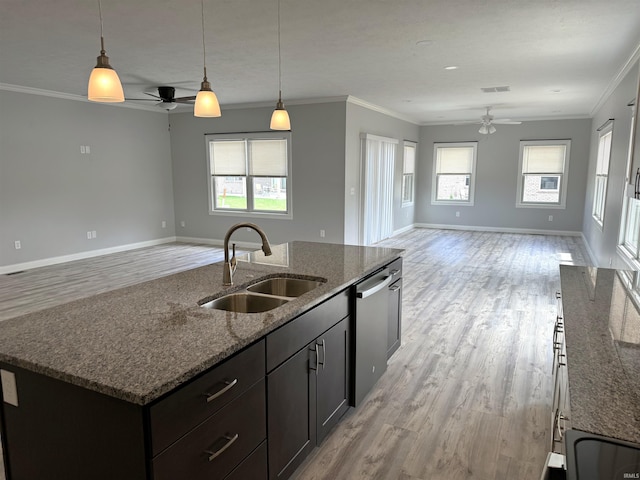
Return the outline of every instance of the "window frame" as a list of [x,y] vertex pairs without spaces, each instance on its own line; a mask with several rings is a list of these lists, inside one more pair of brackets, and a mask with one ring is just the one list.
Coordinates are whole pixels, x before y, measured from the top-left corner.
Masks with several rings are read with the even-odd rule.
[[[478,141],[466,141],[464,142],[434,142],[433,156],[431,205],[446,205],[469,206],[473,206],[475,198],[475,186],[477,159]],[[455,148],[461,147],[471,147],[473,151],[472,166],[472,170],[469,174],[469,196],[468,200],[441,200],[437,198],[438,192],[438,149]]]
[[[592,217],[600,229],[603,230],[605,211],[606,213],[606,202],[608,187],[608,179],[611,161],[611,155],[613,143],[613,130],[614,124],[613,120],[609,120],[603,126],[598,129],[598,136],[596,162],[596,168],[594,178],[594,186],[592,210]],[[601,170],[601,162],[604,160],[600,153],[604,153],[607,157],[607,163],[606,174],[599,174],[598,171]],[[602,152],[601,145],[606,136],[610,136],[608,153]],[[599,192],[600,188],[603,191]]]
[[[566,209],[566,202],[571,146],[571,139],[552,139],[550,140],[520,140],[519,150],[516,208],[532,208],[555,209]],[[558,145],[565,145],[565,154],[562,173],[540,173],[541,177],[559,176],[559,198],[558,202],[523,202],[525,175],[523,172],[523,158],[525,147],[532,146],[556,146]]]
[[[407,140],[403,140],[403,167],[401,185],[401,203],[402,207],[406,207],[413,206],[415,202],[415,181],[416,175],[415,175],[417,160],[417,147],[419,143]],[[406,170],[406,148],[413,148],[413,159],[414,163],[413,168],[413,172],[407,173]],[[410,187],[410,199],[405,201],[406,185],[405,181],[409,178],[411,178]]]
[[[292,155],[291,140],[292,136],[290,131],[264,132],[231,133],[219,134],[205,134],[205,149],[209,210],[209,215],[250,217],[257,218],[293,219],[292,198]],[[245,179],[247,195],[247,209],[227,209],[216,207],[216,190],[215,181],[216,175],[212,174],[211,155],[211,142],[220,141],[231,141],[244,140],[246,145],[245,152],[249,152],[248,142],[252,140],[274,140],[279,139],[286,141],[287,161],[287,175],[280,178],[286,178],[286,211],[264,210],[253,210],[254,191],[254,178],[274,178],[261,175],[251,175],[249,153],[245,153],[246,175],[241,176]],[[224,178],[236,175],[219,175]]]

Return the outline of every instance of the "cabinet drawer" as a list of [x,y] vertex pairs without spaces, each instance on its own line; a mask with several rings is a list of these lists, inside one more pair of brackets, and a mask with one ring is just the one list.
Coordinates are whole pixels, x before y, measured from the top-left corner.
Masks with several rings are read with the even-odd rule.
[[266,416],[265,383],[264,378],[255,384],[245,393],[204,422],[169,448],[153,459],[153,480],[212,480],[223,479],[266,438]]
[[287,323],[266,337],[267,371],[270,371],[281,364],[304,346],[312,341],[348,315],[349,311],[349,289],[346,289],[326,301]]
[[152,443],[152,456],[155,456],[201,422],[241,395],[250,386],[265,375],[265,343],[264,340],[239,353],[200,377],[192,381],[150,408],[150,419]]
[[226,480],[267,480],[268,475],[267,458],[267,443],[266,440],[253,452],[235,469],[224,479]]

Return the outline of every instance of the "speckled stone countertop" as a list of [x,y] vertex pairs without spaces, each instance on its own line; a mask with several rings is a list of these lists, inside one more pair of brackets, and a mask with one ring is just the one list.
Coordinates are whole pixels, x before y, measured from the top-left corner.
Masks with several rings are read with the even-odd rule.
[[[231,287],[222,287],[222,263],[216,263],[0,322],[0,361],[40,373],[140,405],[146,405],[300,314],[401,255],[403,250],[307,242],[291,242],[273,247],[273,256],[266,257],[260,252],[248,254],[240,261]],[[199,305],[210,299],[241,289],[265,276],[278,274],[326,278],[325,283],[284,305],[263,313],[242,314],[203,308]]]
[[639,292],[631,287],[639,272],[625,272],[613,270],[560,265],[564,324],[571,412],[569,416],[571,428],[623,440],[640,443],[640,317],[637,300]]

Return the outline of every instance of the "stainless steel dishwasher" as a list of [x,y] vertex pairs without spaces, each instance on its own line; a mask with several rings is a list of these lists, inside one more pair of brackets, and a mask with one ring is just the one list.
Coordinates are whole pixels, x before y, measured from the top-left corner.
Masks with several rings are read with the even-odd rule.
[[354,370],[355,378],[354,385],[353,406],[358,407],[363,400],[386,370],[387,364],[388,307],[388,287],[393,277],[387,267],[367,277],[355,285],[354,346],[355,353],[354,358],[355,366]]

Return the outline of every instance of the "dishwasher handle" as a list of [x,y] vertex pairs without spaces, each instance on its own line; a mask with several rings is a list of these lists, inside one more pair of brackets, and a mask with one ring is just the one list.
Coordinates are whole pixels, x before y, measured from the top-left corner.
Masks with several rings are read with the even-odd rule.
[[383,280],[377,283],[371,287],[361,291],[357,290],[356,293],[356,297],[364,299],[374,294],[387,287],[391,282],[393,278],[393,275],[390,275],[383,278]]

